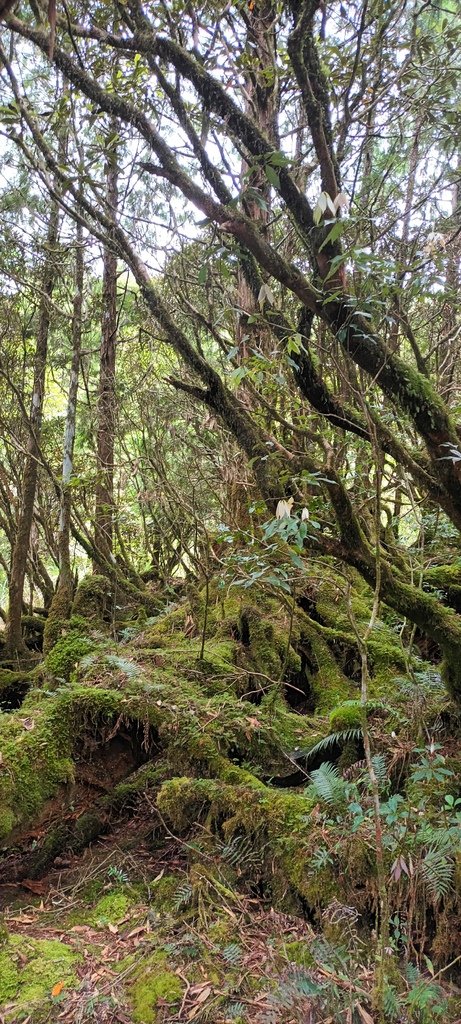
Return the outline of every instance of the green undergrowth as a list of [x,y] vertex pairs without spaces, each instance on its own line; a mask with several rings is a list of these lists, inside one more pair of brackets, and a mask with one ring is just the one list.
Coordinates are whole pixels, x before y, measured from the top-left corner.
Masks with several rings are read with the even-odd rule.
[[[107,584],[93,578],[75,602],[73,614],[41,667],[41,674],[18,711],[0,716],[1,773],[0,778],[0,836],[4,841],[33,819],[58,789],[64,806],[71,803],[79,764],[88,743],[97,762],[98,752],[121,735],[140,744],[153,774],[148,783],[154,795],[161,784],[159,802],[174,823],[180,823],[183,806],[188,828],[205,806],[212,821],[225,814],[229,839],[254,832],[265,855],[281,866],[274,886],[283,889],[283,876],[292,892],[312,900],[316,879],[306,875],[306,865],[312,848],[306,837],[312,828],[310,801],[294,790],[274,788],[287,777],[299,775],[302,758],[290,758],[294,750],[306,755],[333,734],[341,745],[341,733],[361,726],[357,649],[348,615],[330,578],[316,584],[316,618],[263,591],[224,594],[212,584],[204,634],[205,592],[191,592],[187,601],[152,621],[141,615],[136,635],[117,643],[98,630],[96,612],[108,604]],[[370,640],[371,695],[367,713],[389,731],[395,726],[398,687],[393,681],[402,669],[402,652],[393,629],[380,621]],[[137,798],[138,785],[130,779],[119,782],[112,804],[109,796],[102,810],[111,812]],[[369,614],[370,593],[362,587],[352,600],[356,624],[364,625]],[[345,768],[360,755],[355,736],[341,760]],[[296,713],[296,701],[304,701],[303,714]],[[88,621],[80,614],[87,606],[90,601]]]

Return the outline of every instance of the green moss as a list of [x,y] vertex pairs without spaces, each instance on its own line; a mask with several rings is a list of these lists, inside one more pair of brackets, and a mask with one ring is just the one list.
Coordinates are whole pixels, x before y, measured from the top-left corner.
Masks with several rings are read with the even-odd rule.
[[110,924],[118,924],[126,915],[130,905],[130,899],[124,892],[116,891],[107,894],[100,899],[95,906],[90,916],[89,923],[96,925],[98,927],[104,927]]
[[155,906],[156,910],[163,912],[170,912],[175,908],[176,902],[176,895],[182,880],[178,875],[165,875],[152,885],[151,893]]
[[309,947],[306,940],[294,940],[284,944],[283,951],[289,962],[305,967],[312,967],[315,963],[315,959],[310,951]]
[[251,605],[246,605],[241,609],[239,624],[239,630],[242,641],[248,649],[252,662],[259,671],[274,680],[279,679],[282,667],[282,660],[274,626],[268,619],[261,614],[260,610]]
[[81,658],[90,652],[94,646],[91,641],[71,631],[67,636],[63,636],[57,641],[52,649],[47,656],[45,663],[46,669],[53,677],[68,681],[72,672],[75,668]]
[[20,970],[11,949],[8,944],[7,949],[3,948],[0,952],[0,1006],[4,1006],[7,1003],[11,1002],[16,996],[19,990],[20,982]]
[[160,1019],[158,1012],[159,1006],[172,1005],[180,1001],[182,996],[183,986],[178,976],[166,967],[167,959],[163,951],[157,951],[140,964],[139,972],[129,988],[129,993],[133,1009],[133,1024],[153,1024]]
[[6,1011],[6,1020],[12,1022],[19,1019],[20,1015],[26,1011],[31,1012],[41,1003],[52,1004],[51,990],[57,982],[62,982],[66,988],[77,982],[75,971],[76,965],[81,962],[81,957],[68,945],[58,940],[38,940],[20,935],[12,935],[0,953],[0,1003],[4,1009],[6,1004],[14,1002],[11,1012]]
[[45,655],[48,654],[60,637],[65,633],[68,622],[72,601],[72,586],[70,581],[68,586],[63,586],[59,584],[54,594],[46,621],[44,630],[43,651]]
[[245,785],[243,773],[239,785],[236,777],[231,784],[210,779],[179,778],[170,780],[163,785],[157,797],[158,807],[181,829],[195,821],[206,818],[207,823],[218,820],[227,839],[244,834],[262,851],[270,864],[270,873],[280,872],[285,891],[289,883],[302,894],[308,878],[310,814],[314,805],[314,800],[302,794],[284,791],[275,791],[259,782],[258,787]]
[[455,703],[461,704],[461,663],[459,657],[446,655],[442,664],[441,672],[442,680],[450,696]]
[[93,729],[104,720],[110,720],[126,706],[121,695],[115,692],[79,687],[51,696],[40,694],[29,694],[19,712],[0,715],[0,745],[3,761],[3,770],[0,774],[0,829],[5,828],[5,832],[0,832],[0,837],[6,836],[13,826],[23,822],[39,810],[47,799],[53,795],[58,785],[74,780],[72,755],[75,744],[85,730]]
[[30,707],[25,701],[20,714],[0,715],[0,741],[4,769],[0,777],[0,837],[6,837],[14,826],[26,819],[39,809],[47,798],[52,795],[58,785],[73,779],[73,766],[70,758],[71,744],[66,728],[56,734],[40,707]]
[[95,574],[85,576],[79,585],[72,606],[72,614],[79,616],[96,623],[102,624],[110,605],[112,587],[111,583],[107,577]]
[[360,700],[350,700],[342,703],[331,711],[329,719],[330,727],[332,732],[337,732],[349,729],[360,728],[362,723],[363,711]]

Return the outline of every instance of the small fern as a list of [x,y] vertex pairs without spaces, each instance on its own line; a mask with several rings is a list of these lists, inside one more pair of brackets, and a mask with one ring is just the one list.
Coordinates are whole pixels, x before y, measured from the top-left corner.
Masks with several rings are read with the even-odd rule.
[[225,1009],[226,1016],[226,1020],[234,1020],[244,1018],[246,1013],[245,1007],[243,1003],[239,1002],[233,1002],[228,1005]]
[[254,838],[246,834],[236,834],[221,848],[221,856],[229,865],[235,869],[242,870],[250,866],[258,868],[262,866],[262,851],[255,846]]
[[240,947],[237,943],[231,943],[222,949],[222,953],[223,959],[230,965],[236,965],[241,962],[242,955],[242,951]]
[[193,894],[193,889],[189,882],[183,882],[174,893],[172,904],[175,910],[177,911],[188,905],[191,902]]
[[431,847],[426,854],[421,865],[422,876],[427,888],[435,902],[437,902],[448,894],[451,888],[454,870],[454,866],[452,861],[448,859],[444,852],[435,847]]
[[313,980],[307,972],[301,968],[297,967],[287,972],[281,981],[279,987],[273,994],[271,1000],[276,1006],[281,1007],[285,1010],[294,1010],[301,1000],[310,999],[317,997],[324,991],[324,986],[319,984]]
[[315,744],[312,748],[306,749],[297,748],[286,755],[293,761],[302,761],[306,763],[306,766],[320,754],[326,753],[336,746],[340,746],[344,745],[350,741],[359,740],[363,737],[361,728],[351,728],[349,729],[332,733],[323,738]]
[[347,784],[336,766],[326,761],[319,768],[312,772],[310,776],[313,793],[320,799],[331,805],[337,805],[343,803]]
[[400,1010],[400,1005],[398,992],[393,986],[386,984],[383,995],[383,1007],[386,1021],[394,1021],[398,1018]]
[[382,753],[372,756],[372,764],[380,789],[385,789],[389,782],[387,765],[385,757]]
[[130,678],[137,678],[141,673],[141,667],[125,658],[115,655],[106,655],[105,661],[109,666],[122,672]]

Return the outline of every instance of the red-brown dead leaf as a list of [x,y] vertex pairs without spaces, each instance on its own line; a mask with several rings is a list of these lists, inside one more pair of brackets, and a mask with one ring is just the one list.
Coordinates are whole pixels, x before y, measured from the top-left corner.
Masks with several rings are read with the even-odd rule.
[[46,885],[42,881],[30,879],[24,879],[20,882],[21,886],[34,893],[38,895],[41,895],[45,893],[47,889]]

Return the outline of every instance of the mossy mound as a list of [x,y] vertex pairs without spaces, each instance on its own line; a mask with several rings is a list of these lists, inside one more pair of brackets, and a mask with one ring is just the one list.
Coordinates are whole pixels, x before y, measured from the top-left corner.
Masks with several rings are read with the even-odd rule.
[[110,615],[113,585],[106,576],[94,574],[85,576],[78,586],[72,605],[72,614],[83,617],[88,623],[95,623],[100,627]]
[[11,935],[8,942],[0,948],[0,1006],[3,1011],[3,1019],[12,1024],[26,1018],[30,1020],[38,1021],[37,1013],[44,1011],[48,1016],[53,1003],[53,987],[61,984],[63,990],[77,984],[76,968],[82,958],[71,946],[55,939],[36,940],[24,935]]
[[105,927],[109,924],[116,925],[125,917],[130,905],[130,898],[122,891],[116,891],[107,893],[99,899],[88,919],[89,923],[93,924],[97,927]]
[[142,961],[132,981],[128,987],[128,993],[132,1006],[133,1020],[134,1024],[153,1024],[165,1018],[161,1008],[173,1006],[180,1003],[184,988],[184,984],[176,974],[167,967],[167,955],[161,950],[157,951]]
[[61,636],[56,642],[48,654],[45,663],[45,669],[54,679],[68,682],[73,671],[82,657],[90,652],[94,646],[90,640],[82,636],[75,630],[71,630],[65,636]]

